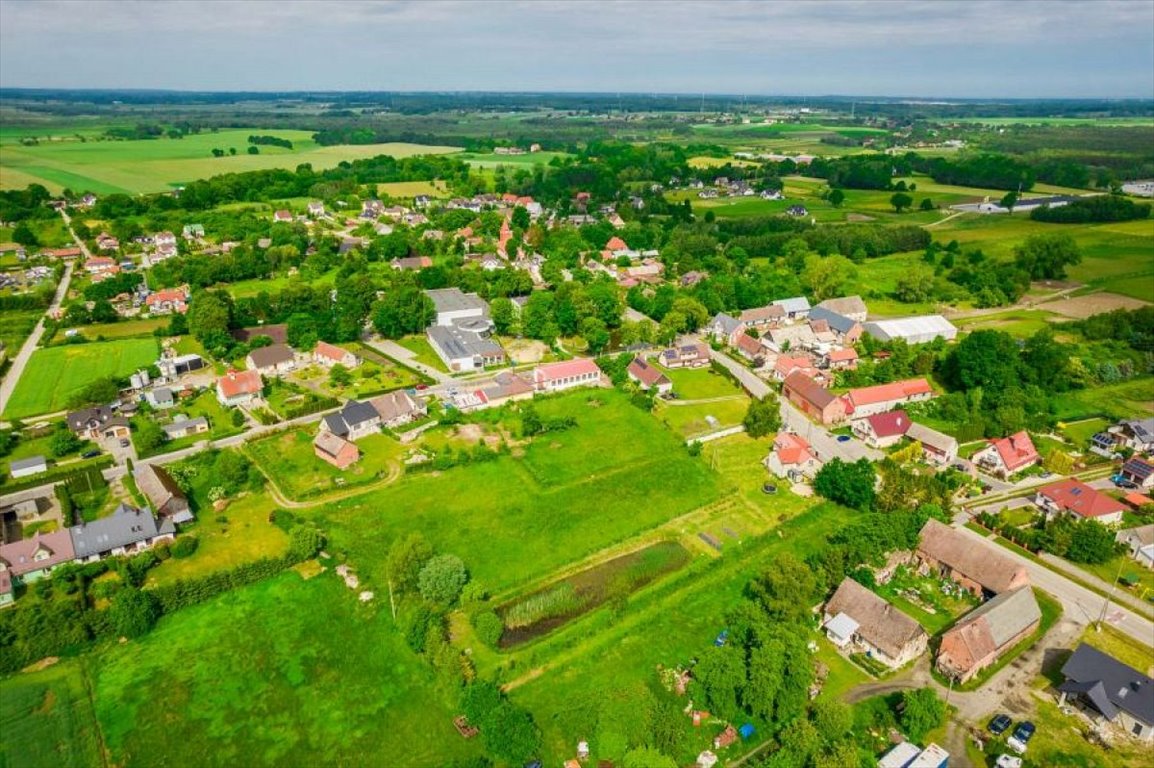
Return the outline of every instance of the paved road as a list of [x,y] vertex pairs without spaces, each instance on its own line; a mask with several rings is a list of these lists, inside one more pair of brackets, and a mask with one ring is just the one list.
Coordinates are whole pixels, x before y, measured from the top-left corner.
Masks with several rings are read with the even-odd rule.
[[[772,391],[769,384],[737,361],[717,350],[711,350],[711,358],[720,364],[733,374],[746,390],[754,397],[760,399]],[[696,341],[702,341],[696,337],[689,337]]]
[[[36,349],[45,331],[44,317],[42,316],[18,353],[12,360],[12,364],[0,384],[0,414],[6,410],[9,400],[33,353]],[[67,292],[74,264],[68,261],[48,312],[54,312],[59,308]]]
[[376,339],[364,338],[363,343],[385,355],[401,362],[405,365],[415,369],[441,383],[450,382],[454,380],[449,374],[417,361],[414,353],[393,341],[385,339]]
[[[992,548],[1001,555],[1016,560],[1027,569],[1033,584],[1052,595],[1062,603],[1065,619],[1085,625],[1098,620],[1102,613],[1106,600],[1088,589],[1053,571],[1048,568],[997,544],[964,526],[956,528],[961,534],[971,539],[975,545]],[[1105,621],[1136,640],[1147,645],[1154,644],[1154,623],[1112,600],[1106,608]]]

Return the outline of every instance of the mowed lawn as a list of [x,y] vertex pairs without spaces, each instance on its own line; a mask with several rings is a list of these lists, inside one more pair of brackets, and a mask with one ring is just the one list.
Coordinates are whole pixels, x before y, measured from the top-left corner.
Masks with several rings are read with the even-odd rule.
[[454,713],[437,694],[431,668],[410,651],[389,619],[387,597],[365,605],[330,572],[305,581],[293,571],[166,617],[142,640],[100,651],[93,661],[93,688],[110,764],[129,768],[136,766],[444,765],[480,752],[479,744],[460,739],[450,722]]
[[[331,168],[341,162],[383,155],[404,157],[421,154],[442,154],[460,151],[455,147],[392,143],[324,147],[316,144],[308,131],[247,128],[202,133],[179,139],[116,141],[60,141],[31,146],[5,144],[0,152],[2,188],[21,187],[32,181],[43,184],[54,193],[65,187],[102,193],[120,192],[139,193],[166,191],[173,186],[222,174],[279,168],[292,168],[308,162],[317,170]],[[254,134],[279,136],[293,142],[293,149],[260,145],[260,154],[249,156],[247,137]],[[213,158],[212,149],[224,149],[226,156]],[[237,151],[235,156],[226,154],[233,148]]]
[[99,731],[79,660],[66,660],[44,670],[17,675],[0,681],[0,766],[7,768],[87,768],[101,765]]
[[340,470],[316,456],[313,446],[316,429],[299,428],[275,434],[247,444],[246,451],[289,499],[298,500],[341,487],[372,482],[385,477],[390,472],[390,466],[398,464],[404,447],[395,439],[383,434],[370,435],[357,441],[357,446],[361,452],[361,458],[346,470]]
[[[314,516],[329,535],[332,550],[347,552],[349,559],[371,583],[383,589],[385,556],[394,538],[418,530],[439,550],[463,557],[474,577],[495,592],[519,586],[691,511],[720,497],[727,485],[701,461],[690,457],[678,439],[618,392],[585,390],[536,403],[541,416],[574,415],[578,425],[570,430],[538,436],[524,450],[524,457],[512,456],[440,472],[408,475],[392,486],[299,514]],[[589,406],[591,397],[601,405]]]
[[111,341],[60,346],[37,350],[32,356],[17,385],[3,416],[17,418],[65,410],[70,396],[91,382],[106,377],[126,377],[139,369],[154,363],[158,359],[159,347],[156,338],[131,338]]

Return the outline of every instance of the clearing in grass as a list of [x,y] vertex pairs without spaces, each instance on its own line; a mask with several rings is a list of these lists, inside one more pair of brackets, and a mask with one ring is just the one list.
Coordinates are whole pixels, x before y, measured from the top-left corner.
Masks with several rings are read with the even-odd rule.
[[356,444],[361,452],[361,459],[343,471],[315,456],[313,445],[315,430],[299,428],[276,434],[248,443],[245,450],[286,497],[292,500],[300,500],[330,491],[378,481],[385,478],[398,467],[402,449],[401,443],[386,434],[376,434],[360,439]]
[[127,377],[137,370],[155,363],[160,349],[156,338],[131,338],[111,341],[68,345],[37,350],[32,356],[15,388],[4,416],[12,418],[20,418],[38,414],[56,412],[65,409],[71,396],[93,381],[108,377]]

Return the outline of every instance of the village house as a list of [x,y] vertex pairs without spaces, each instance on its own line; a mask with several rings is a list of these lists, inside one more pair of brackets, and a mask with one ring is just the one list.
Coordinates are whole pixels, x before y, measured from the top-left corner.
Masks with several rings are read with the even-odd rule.
[[422,401],[413,397],[402,389],[373,398],[369,402],[379,415],[381,424],[388,428],[397,428],[427,415],[427,405]]
[[1030,584],[1027,569],[1008,557],[987,547],[975,546],[968,537],[936,519],[930,519],[924,525],[919,535],[919,544],[915,554],[922,567],[952,580],[979,597],[988,597]]
[[956,460],[959,446],[955,438],[915,422],[911,424],[906,434],[907,438],[922,445],[923,453],[923,458],[929,462],[941,466],[946,466],[951,464]]
[[175,396],[171,389],[164,387],[156,387],[145,392],[144,395],[145,401],[153,408],[157,410],[165,410],[174,407],[176,403]]
[[995,663],[1000,657],[1034,632],[1039,626],[1041,614],[1032,589],[1027,585],[999,594],[976,608],[961,619],[942,636],[936,661],[937,668],[943,674],[959,683],[966,683],[984,669]]
[[819,306],[811,309],[808,315],[808,320],[816,333],[818,329],[815,324],[824,323],[824,329],[831,333],[835,342],[844,345],[853,345],[859,341],[863,332],[861,323],[848,317],[839,314],[823,307]]
[[284,209],[279,209],[274,214],[273,219],[274,223],[290,223],[294,220],[291,211]]
[[101,274],[114,274],[119,272],[119,267],[115,259],[107,256],[96,256],[90,258],[85,261],[84,267],[87,272],[92,275]]
[[708,366],[711,362],[711,352],[709,347],[702,343],[691,343],[669,348],[661,353],[661,364],[669,369],[682,368],[699,368]]
[[1140,453],[1154,454],[1154,416],[1140,420],[1125,420],[1110,428],[1108,431],[1119,436],[1119,444]]
[[260,397],[263,389],[263,380],[258,370],[238,371],[230,370],[216,381],[217,399],[223,406],[228,407],[247,404]]
[[737,319],[747,327],[754,328],[759,330],[782,322],[786,315],[785,308],[779,305],[771,304],[766,306],[742,311]]
[[673,387],[672,381],[662,372],[642,357],[635,357],[627,368],[627,377],[632,381],[643,391],[655,390],[658,395],[666,394],[672,391]]
[[785,378],[782,388],[782,397],[799,409],[806,416],[826,426],[843,422],[846,417],[846,402],[829,391],[802,371],[798,370],[791,373]]
[[79,437],[92,440],[99,440],[103,437],[121,438],[128,437],[130,429],[126,420],[119,416],[111,406],[98,406],[70,412],[66,416],[66,422],[70,430]]
[[928,400],[933,397],[933,391],[926,379],[918,378],[850,390],[845,396],[848,404],[847,411],[855,417],[859,418],[891,410],[903,404]]
[[182,235],[185,240],[197,240],[205,238],[205,229],[203,225],[196,223],[183,226]]
[[98,250],[105,251],[116,251],[121,247],[118,239],[106,233],[102,233],[96,237],[96,243]]
[[1040,462],[1041,458],[1026,431],[1022,431],[1008,437],[990,440],[989,445],[973,454],[971,461],[985,471],[1002,478],[1007,478]]
[[312,361],[324,367],[328,368],[338,364],[350,369],[355,368],[360,364],[360,358],[351,352],[341,347],[319,340],[312,353]]
[[183,414],[175,414],[173,422],[161,426],[161,429],[170,440],[174,440],[208,432],[210,427],[206,417],[202,416],[189,418]]
[[310,201],[307,206],[307,212],[310,217],[317,218],[321,217],[325,215],[325,208],[323,202],[319,201]]
[[1104,525],[1115,525],[1121,523],[1125,506],[1119,501],[1093,488],[1080,480],[1069,478],[1040,488],[1035,497],[1035,503],[1045,514],[1048,520],[1061,515],[1068,515],[1076,519],[1094,520]]
[[149,312],[154,315],[162,315],[174,313],[186,314],[188,307],[189,292],[187,286],[169,289],[163,289],[150,293],[144,301]]
[[598,386],[601,381],[601,371],[594,360],[587,358],[575,358],[571,360],[536,366],[532,373],[532,382],[536,391],[551,393],[583,386]]
[[177,243],[176,236],[170,231],[163,231],[155,233],[152,237],[152,244],[157,247],[175,247]]
[[744,327],[740,321],[725,313],[717,313],[702,330],[703,334],[717,342],[726,345],[733,345],[740,334],[744,334]]
[[763,363],[767,350],[759,340],[745,333],[741,333],[737,338],[735,346],[737,353],[742,357],[756,364]]
[[859,359],[859,355],[854,347],[847,347],[842,349],[835,349],[828,352],[822,357],[822,365],[828,369],[833,371],[840,370],[856,370]]
[[1154,568],[1154,523],[1122,530],[1116,534],[1116,541],[1126,547],[1129,556],[1139,564],[1147,568]]
[[802,479],[812,479],[820,469],[822,465],[809,443],[799,435],[788,432],[780,432],[774,437],[773,448],[762,462],[768,471],[777,477],[799,483]]
[[296,356],[294,350],[286,344],[273,343],[274,344],[252,350],[246,357],[246,366],[249,370],[258,372],[263,375],[278,376],[290,372],[296,368]]
[[0,546],[0,577],[7,575],[9,603],[13,586],[20,584],[29,584],[50,575],[57,566],[75,560],[75,552],[71,538],[67,529],[48,533],[36,532],[29,538],[17,540]]
[[187,497],[169,473],[162,467],[149,464],[141,464],[132,472],[138,488],[159,516],[170,519],[177,524],[188,522],[194,519]]
[[860,323],[866,322],[868,311],[866,305],[859,295],[822,300],[817,306],[854,320]]
[[1124,463],[1119,471],[1122,481],[1141,489],[1148,489],[1154,487],[1154,464],[1134,455]]
[[926,632],[917,622],[871,591],[847,576],[823,608],[823,626],[827,636],[838,648],[864,651],[869,657],[892,669],[900,668],[925,652],[929,638]]
[[771,305],[780,306],[783,310],[785,314],[785,319],[792,321],[806,318],[811,308],[808,299],[804,297],[794,297],[792,298],[782,299],[771,302]]
[[1062,667],[1061,673],[1065,680],[1056,688],[1060,693],[1059,706],[1065,705],[1068,701],[1075,704],[1094,721],[1112,723],[1120,730],[1134,737],[1148,742],[1154,740],[1154,679],[1087,644],[1082,642]]
[[171,519],[158,520],[149,509],[139,509],[120,502],[112,515],[69,528],[68,532],[71,538],[76,560],[83,562],[94,562],[109,556],[121,556],[143,551],[162,541],[172,541],[175,537],[175,525]]
[[356,445],[338,435],[326,430],[321,430],[313,441],[314,449],[314,455],[342,471],[346,469],[360,458],[360,452]]
[[380,433],[381,417],[377,410],[368,402],[361,402],[354,400],[348,400],[338,413],[328,414],[322,418],[320,427],[321,431],[327,431],[349,441],[355,441],[372,434]]
[[859,419],[855,419],[852,423],[853,433],[871,447],[883,449],[897,444],[905,437],[912,423],[904,410],[896,410],[872,415]]

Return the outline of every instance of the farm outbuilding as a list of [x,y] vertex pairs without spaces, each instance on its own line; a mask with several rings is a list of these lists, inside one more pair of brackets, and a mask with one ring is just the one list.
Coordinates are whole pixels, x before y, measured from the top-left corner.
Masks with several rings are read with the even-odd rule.
[[944,317],[940,315],[926,315],[895,319],[871,321],[864,324],[864,331],[881,342],[888,342],[899,338],[910,344],[928,343],[940,337],[950,341],[956,338],[957,328]]

